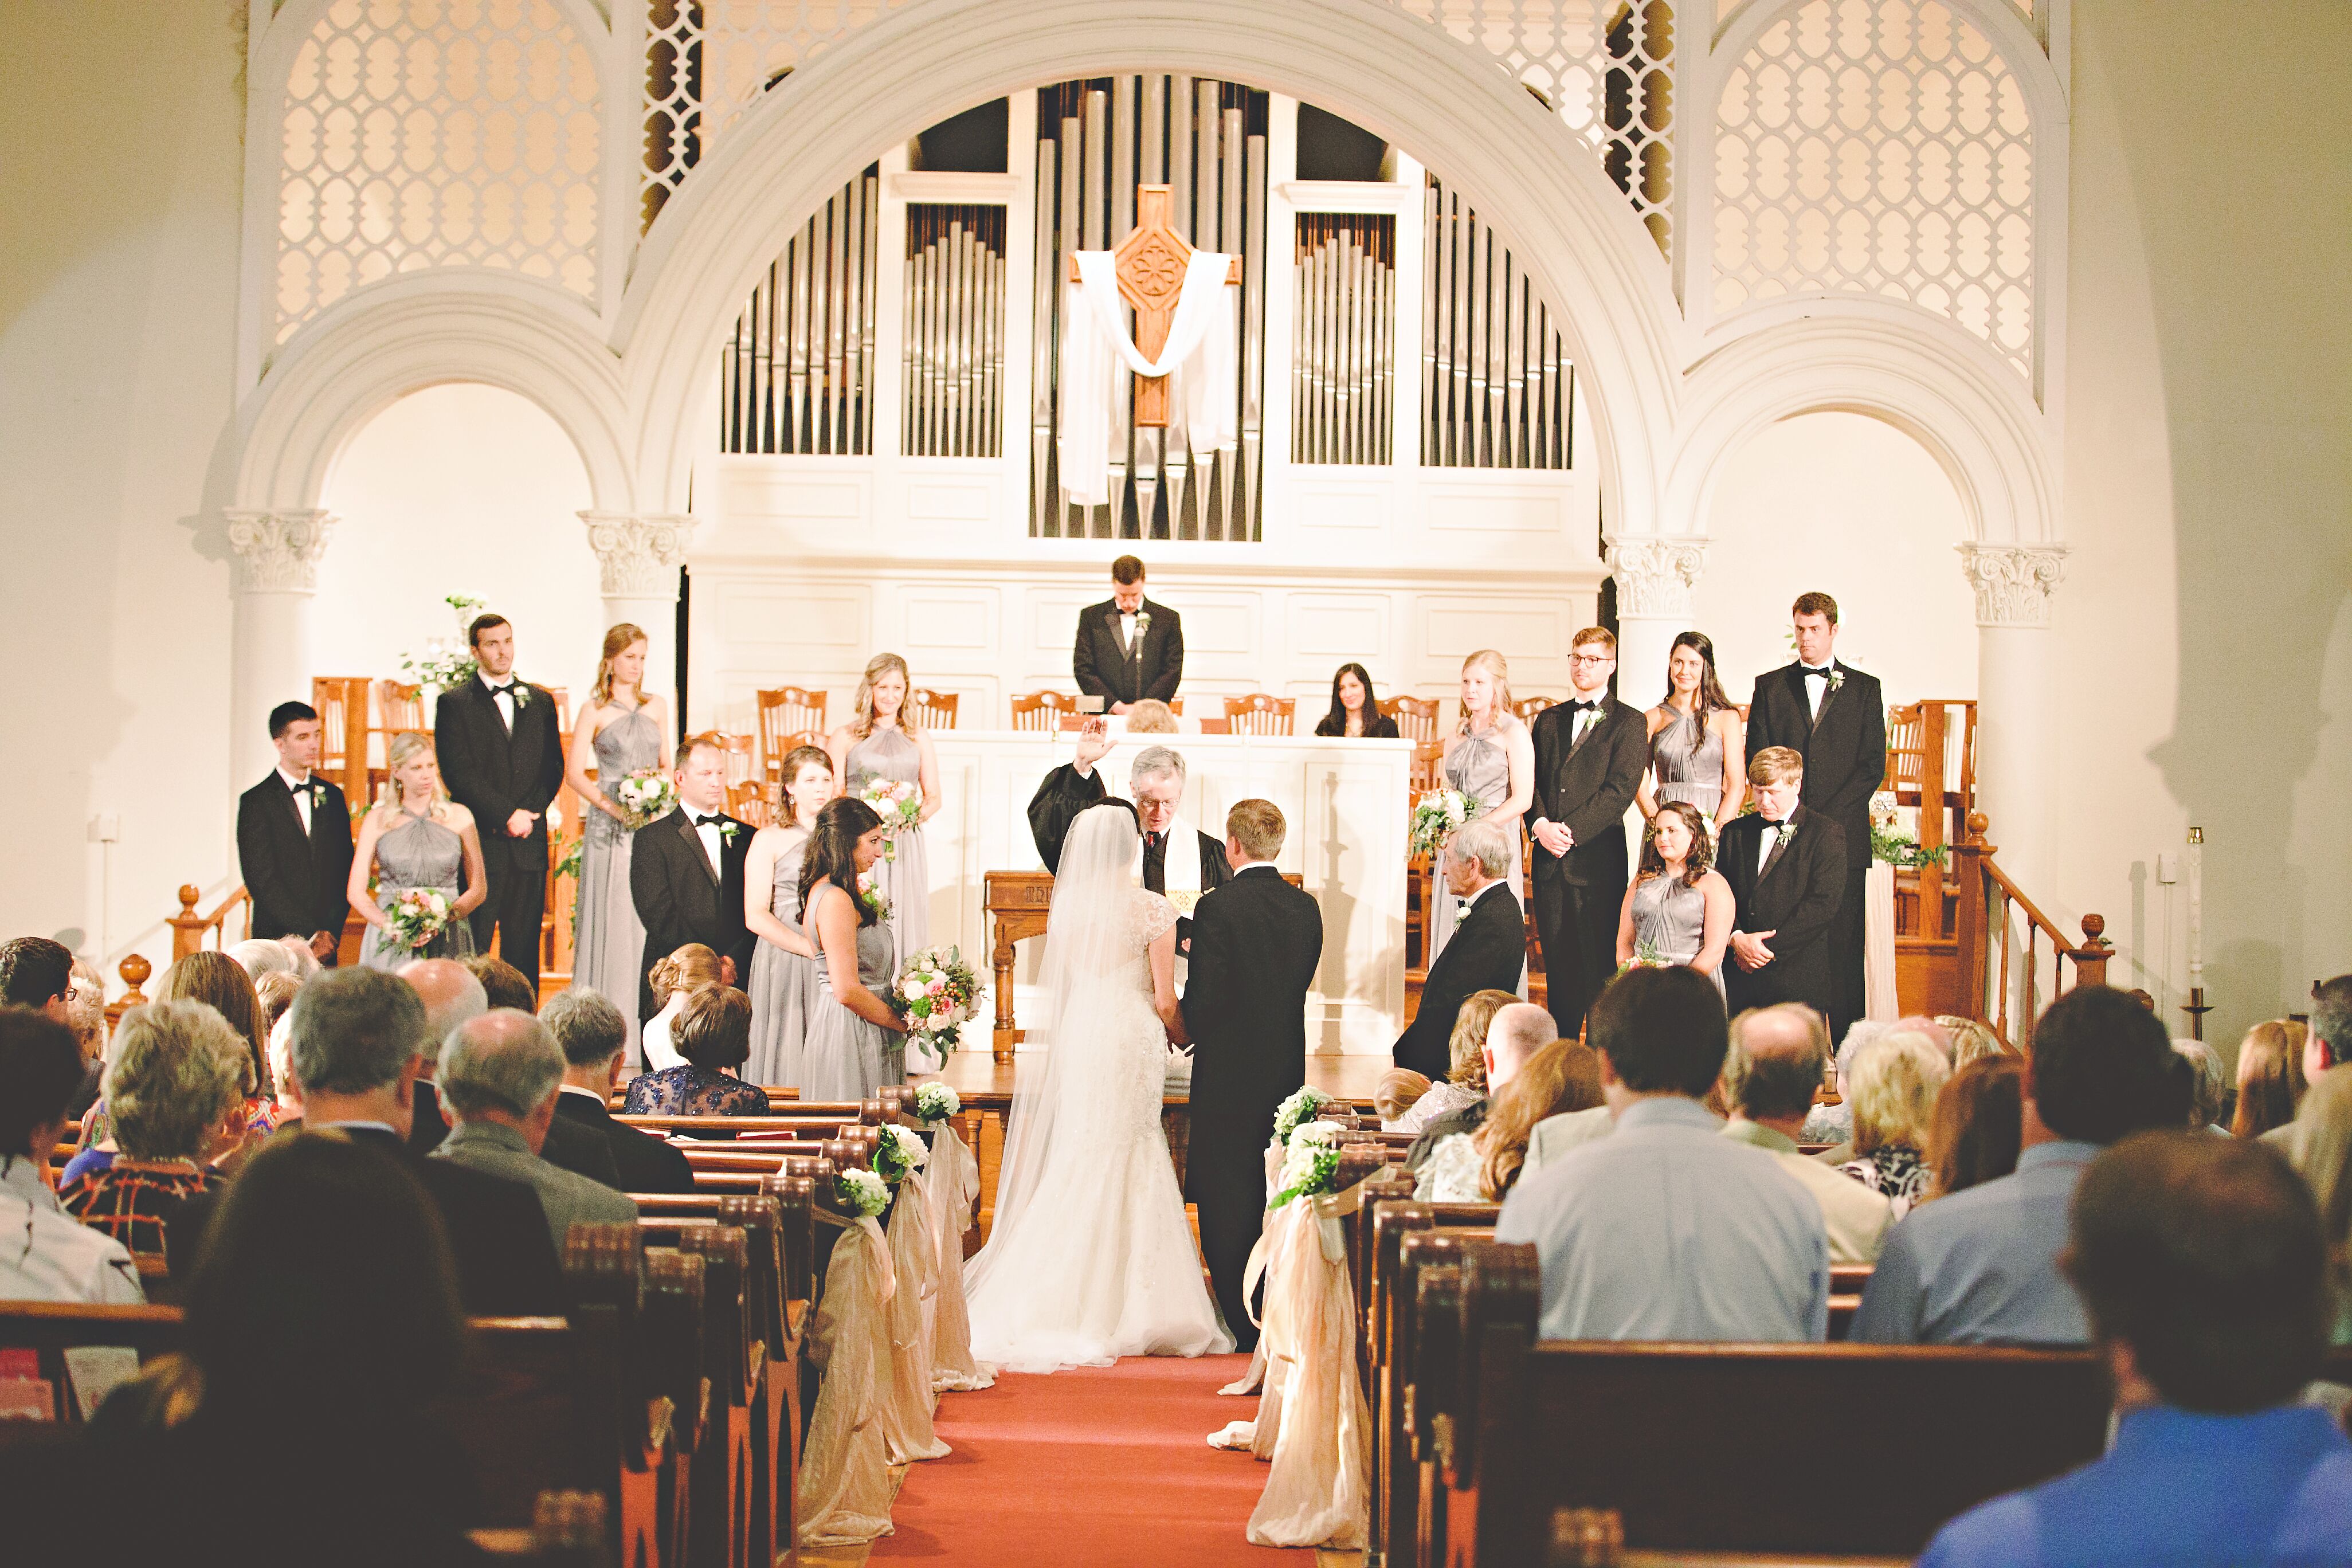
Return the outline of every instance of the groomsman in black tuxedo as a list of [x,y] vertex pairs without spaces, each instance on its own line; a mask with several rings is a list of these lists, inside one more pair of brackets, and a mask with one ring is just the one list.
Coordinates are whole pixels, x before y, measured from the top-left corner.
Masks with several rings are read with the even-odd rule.
[[269,941],[290,935],[305,939],[322,965],[334,965],[349,911],[347,887],[354,853],[351,812],[340,787],[312,773],[320,751],[321,724],[318,712],[305,702],[288,701],[272,710],[268,722],[279,761],[269,775],[241,795],[236,829],[241,874],[252,900],[251,935]]
[[1800,803],[1807,774],[1803,760],[1790,748],[1768,748],[1756,753],[1748,772],[1758,810],[1725,826],[1715,863],[1736,897],[1734,928],[1722,970],[1730,1013],[1785,1002],[1801,1002],[1826,1015],[1837,984],[1833,927],[1848,886],[1848,839],[1837,821]]
[[630,876],[634,906],[646,934],[640,967],[639,1021],[651,1018],[667,998],[657,996],[650,976],[653,966],[681,946],[699,942],[720,956],[726,984],[740,985],[750,970],[753,940],[745,923],[744,867],[753,830],[726,814],[726,752],[722,737],[709,733],[688,738],[677,752],[675,775],[680,805],[633,835]]
[[1305,1000],[1320,962],[1323,930],[1319,909],[1312,896],[1288,883],[1273,864],[1287,832],[1282,814],[1270,801],[1239,801],[1227,814],[1225,847],[1233,879],[1202,896],[1193,919],[1189,977],[1181,1001],[1185,1028],[1194,1040],[1186,1189],[1198,1212],[1202,1247],[1221,1310],[1240,1351],[1254,1350],[1257,1335],[1248,1318],[1244,1283],[1248,1258],[1261,1233],[1265,1200],[1262,1160],[1281,1102],[1304,1085]]
[[488,953],[493,929],[499,932],[499,954],[537,986],[549,862],[546,811],[562,785],[564,763],[554,701],[550,691],[514,678],[515,647],[512,626],[503,616],[487,613],[472,621],[468,633],[478,668],[477,679],[442,693],[436,705],[436,744],[442,778],[452,797],[472,810],[478,828],[488,883],[488,897],[470,917],[476,951]]
[[1608,695],[1616,660],[1616,639],[1606,628],[1594,626],[1578,633],[1571,651],[1571,700],[1543,710],[1531,726],[1535,757],[1535,796],[1526,815],[1533,847],[1533,895],[1539,941],[1545,962],[1548,1004],[1562,1038],[1577,1038],[1592,999],[1615,973],[1616,931],[1629,874],[1628,847],[1622,820],[1638,790],[1649,754],[1645,718],[1642,712]]
[[1801,595],[1791,607],[1798,661],[1757,679],[1747,724],[1747,755],[1751,762],[1769,748],[1787,748],[1802,760],[1802,805],[1839,825],[1845,847],[1843,892],[1828,940],[1832,978],[1823,1011],[1837,1040],[1864,1011],[1864,889],[1870,863],[1870,800],[1884,781],[1886,746],[1885,706],[1878,679],[1840,663],[1832,656],[1840,616],[1834,598],[1818,592]]
[[1081,612],[1073,657],[1073,672],[1082,692],[1103,699],[1109,712],[1124,714],[1133,703],[1148,698],[1167,701],[1175,697],[1182,672],[1183,645],[1180,616],[1172,610],[1145,597],[1143,562],[1132,555],[1122,555],[1113,563],[1114,596]]

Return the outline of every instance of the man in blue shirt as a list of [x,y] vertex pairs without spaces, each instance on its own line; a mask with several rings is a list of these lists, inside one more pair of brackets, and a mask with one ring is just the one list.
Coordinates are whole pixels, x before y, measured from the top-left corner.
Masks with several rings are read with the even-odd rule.
[[2117,1428],[2106,1457],[2053,1481],[1980,1505],[1944,1528],[1919,1563],[1924,1568],[2186,1564],[2287,1565],[2352,1564],[2352,1443],[2322,1409],[2293,1404],[2300,1388],[2319,1373],[2326,1342],[2326,1249],[2313,1197],[2273,1149],[2175,1130],[2138,1134],[2096,1158],[2078,1185],[2063,1268],[2080,1295],[2116,1390]]
[[1732,1342],[1822,1341],[1826,1336],[1829,1264],[1823,1215],[1817,1201],[1766,1152],[1720,1136],[1722,1123],[1698,1102],[1718,1077],[1728,1043],[1719,993],[1696,971],[1679,968],[1632,970],[1612,981],[1591,1007],[1588,1026],[1615,1128],[1609,1137],[1579,1146],[1518,1183],[1506,1200],[1496,1228],[1498,1240],[1536,1245],[1542,1276],[1540,1333],[1547,1340]]
[[2126,993],[2102,986],[2083,986],[2064,994],[2045,1012],[2036,1028],[2022,1106],[2022,1150],[2016,1173],[1926,1204],[1893,1227],[1848,1335],[1854,1342],[2051,1345],[2085,1344],[2090,1333],[2079,1302],[2057,1266],[2066,1237],[2068,1206],[2083,1173],[2105,1146],[2136,1131],[2180,1127],[2187,1115],[2186,1084],[2175,1074],[2173,1051],[2161,1024]]

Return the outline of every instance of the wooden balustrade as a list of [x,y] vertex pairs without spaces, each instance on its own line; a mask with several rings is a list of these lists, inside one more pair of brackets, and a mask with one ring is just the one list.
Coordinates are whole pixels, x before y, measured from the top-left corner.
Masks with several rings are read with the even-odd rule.
[[180,911],[166,921],[173,930],[173,958],[174,962],[207,946],[206,937],[211,936],[210,945],[220,949],[231,944],[226,929],[229,919],[242,910],[245,925],[236,940],[242,941],[251,935],[251,900],[247,889],[240,883],[209,913],[198,913],[196,907],[203,896],[199,887],[188,883],[179,889]]
[[2032,1025],[2042,1008],[2042,962],[2051,965],[2050,1001],[2079,984],[2105,984],[2113,945],[2104,937],[2105,917],[2088,912],[2081,921],[2082,940],[2078,944],[2027,897],[1995,860],[1995,847],[1985,842],[1986,816],[1971,811],[1961,841],[1953,847],[1958,898],[1956,948],[1963,990],[1961,1014],[1984,1022],[1999,1037],[2022,1050],[2030,1050]]

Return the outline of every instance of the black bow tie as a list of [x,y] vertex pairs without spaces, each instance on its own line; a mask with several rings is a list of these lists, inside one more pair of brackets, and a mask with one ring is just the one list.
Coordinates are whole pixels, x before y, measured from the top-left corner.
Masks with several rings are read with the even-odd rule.
[[1832,669],[1829,667],[1815,668],[1811,667],[1801,667],[1803,678],[1816,678],[1827,679],[1832,675]]
[[1586,701],[1576,701],[1570,704],[1572,710],[1578,712],[1600,713],[1603,705],[1599,700]]
[[488,689],[493,695],[510,694],[516,682],[510,680],[502,684],[489,684]]
[[698,828],[704,826],[721,826],[725,819],[722,816],[707,816],[699,814],[694,814],[691,818],[693,825]]

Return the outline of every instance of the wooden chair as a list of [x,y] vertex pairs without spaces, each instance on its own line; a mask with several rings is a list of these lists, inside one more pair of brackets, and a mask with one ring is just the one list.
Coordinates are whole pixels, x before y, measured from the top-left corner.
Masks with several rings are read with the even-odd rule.
[[363,677],[313,677],[311,703],[321,720],[321,745],[318,772],[337,783],[352,806],[362,806],[368,799],[369,681]]
[[814,731],[821,737],[825,730],[826,691],[790,686],[755,691],[761,773],[771,783],[780,784],[782,760],[791,749],[798,733]]
[[1538,694],[1514,700],[1513,706],[1517,716],[1523,723],[1531,724],[1537,716],[1549,708],[1556,704],[1559,700],[1551,696]]
[[961,694],[918,688],[909,692],[907,700],[909,710],[916,723],[925,730],[953,730],[957,728]]
[[1223,717],[1203,717],[1199,721],[1200,732],[1203,734],[1225,734],[1233,732],[1233,725],[1231,721]]
[[1170,700],[1167,704],[1172,715],[1181,718],[1184,715],[1184,699],[1180,696]]
[[1380,711],[1395,721],[1400,737],[1421,743],[1433,742],[1436,739],[1440,705],[1437,700],[1404,696],[1394,696],[1378,702]]
[[1010,700],[1011,726],[1017,731],[1051,732],[1059,728],[1064,719],[1082,719],[1076,695],[1050,689],[1015,694]]
[[1437,788],[1442,781],[1444,748],[1442,742],[1434,740],[1415,741],[1412,766],[1412,789],[1417,793]]
[[393,739],[404,731],[426,732],[421,686],[385,679],[373,682],[374,725],[364,749],[367,765],[368,796],[372,800],[388,781],[388,750]]
[[1294,732],[1296,700],[1291,698],[1278,698],[1264,691],[1239,697],[1228,697],[1223,700],[1224,714],[1233,733],[1243,734],[1289,736]]

